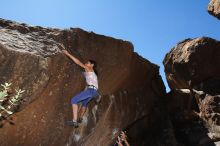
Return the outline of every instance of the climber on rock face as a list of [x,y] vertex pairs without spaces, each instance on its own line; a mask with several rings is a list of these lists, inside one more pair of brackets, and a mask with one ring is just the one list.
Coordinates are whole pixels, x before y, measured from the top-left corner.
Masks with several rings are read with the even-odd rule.
[[[92,60],[87,61],[85,64],[65,50],[65,47],[61,44],[59,44],[64,50],[61,51],[66,55],[78,65],[84,69],[85,71],[83,72],[86,80],[87,85],[84,91],[81,92],[72,98],[71,101],[72,106],[73,118],[71,121],[67,121],[67,124],[76,128],[78,127],[78,123],[82,122],[82,117],[86,111],[87,107],[87,105],[92,98],[97,96],[98,94],[99,96],[97,89],[98,91],[98,82],[96,68],[96,62]],[[80,118],[78,118],[78,103],[79,103],[82,102],[81,113]]]

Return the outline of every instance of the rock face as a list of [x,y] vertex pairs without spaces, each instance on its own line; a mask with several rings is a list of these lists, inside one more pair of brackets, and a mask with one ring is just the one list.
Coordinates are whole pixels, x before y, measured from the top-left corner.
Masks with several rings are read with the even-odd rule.
[[207,80],[215,77],[219,77],[220,73],[220,58],[219,60],[220,52],[220,42],[210,38],[207,38],[203,37],[205,38],[187,39],[177,44],[166,56],[163,62],[164,63],[166,76],[168,83],[171,89],[177,89],[192,88],[197,85]]
[[[220,52],[220,42],[210,38],[204,38],[187,39],[177,44],[166,56],[163,62],[165,67],[166,76],[169,85],[171,89],[171,93],[167,95],[172,102],[168,104],[170,108],[170,111],[174,111],[178,113],[172,113],[174,126],[177,130],[176,131],[181,138],[176,139],[184,139],[184,144],[189,145],[213,145],[215,141],[220,141],[220,89],[220,58],[219,60]],[[181,131],[188,131],[186,132],[181,134]],[[192,135],[194,138],[190,138]]]
[[[0,19],[0,83],[9,82],[13,83],[13,88],[18,87],[25,90],[23,98],[23,102],[20,106],[20,111],[10,117],[9,119],[1,121],[2,125],[0,129],[0,142],[2,146],[13,146],[17,145],[28,146],[34,145],[51,146],[75,145],[96,146],[107,146],[113,144],[117,135],[120,130],[125,129],[134,136],[134,137],[139,135],[132,132],[131,127],[140,127],[144,125],[143,122],[140,124],[135,124],[142,119],[149,124],[145,129],[153,131],[156,126],[150,127],[157,122],[161,123],[159,108],[156,108],[165,94],[165,88],[159,73],[159,67],[149,62],[133,52],[133,47],[131,43],[96,34],[92,32],[87,32],[77,28],[65,30],[30,26],[6,20]],[[78,129],[74,129],[65,125],[65,121],[71,119],[71,109],[70,98],[83,89],[85,85],[80,69],[71,60],[61,53],[60,48],[55,44],[62,43],[73,54],[82,60],[92,59],[97,61],[98,65],[100,91],[102,95],[102,99],[101,103],[97,105],[92,102],[89,107],[87,114],[84,118],[83,122]],[[138,145],[146,137],[130,140]],[[138,132],[143,132],[141,128]]]
[[220,19],[220,0],[211,0],[208,6],[208,12],[212,15],[219,19]]

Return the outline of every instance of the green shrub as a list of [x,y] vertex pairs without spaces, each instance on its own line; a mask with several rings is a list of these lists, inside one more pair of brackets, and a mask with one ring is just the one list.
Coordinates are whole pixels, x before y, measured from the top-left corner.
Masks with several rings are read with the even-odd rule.
[[0,118],[2,119],[7,117],[14,113],[19,104],[21,99],[22,99],[22,95],[24,91],[24,90],[19,89],[15,89],[15,93],[13,94],[9,94],[9,93],[11,90],[11,88],[10,88],[12,84],[6,82],[5,84],[1,84],[2,89],[0,91]]

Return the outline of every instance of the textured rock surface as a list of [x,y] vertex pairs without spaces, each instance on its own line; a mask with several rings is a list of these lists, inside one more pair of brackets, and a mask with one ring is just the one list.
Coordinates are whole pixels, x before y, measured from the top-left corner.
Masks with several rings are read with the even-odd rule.
[[[20,145],[24,146],[37,145],[47,146],[52,145],[61,146],[66,145],[105,146],[113,144],[119,130],[126,129],[129,131],[129,126],[144,118],[149,123],[147,130],[154,130],[150,124],[154,124],[161,121],[156,111],[157,106],[165,92],[165,89],[159,73],[159,67],[153,64],[134,53],[132,44],[126,41],[119,40],[78,29],[61,30],[57,29],[30,26],[0,19],[0,83],[8,82],[12,82],[14,87],[25,89],[24,100],[19,111],[10,118],[11,122],[4,120],[0,129],[0,144],[3,146],[11,146]],[[98,65],[100,91],[103,96],[102,101],[98,106],[92,103],[82,125],[76,130],[65,125],[65,121],[71,119],[71,111],[70,98],[84,88],[84,80],[81,74],[81,70],[73,62],[60,52],[60,49],[56,46],[56,42],[63,43],[71,53],[84,60],[93,59],[97,61]],[[133,139],[138,144],[144,139]]]
[[[213,39],[203,37],[205,38],[187,39],[177,44],[166,56],[163,63],[164,63],[167,80],[169,85],[172,90],[168,95],[169,101],[173,101],[168,104],[170,109],[169,110],[172,116],[175,129],[177,135],[177,139],[181,139],[185,145],[212,145],[216,143],[214,142],[220,141],[220,99],[220,57],[220,42]],[[191,138],[193,135],[193,139]]]
[[220,0],[211,0],[208,6],[208,12],[212,15],[219,19],[220,19]]
[[203,82],[214,77],[219,77],[220,75],[220,58],[219,60],[220,52],[220,42],[210,38],[208,38],[202,37],[204,38],[188,39],[187,39],[177,44],[166,56],[163,62],[164,63],[166,76],[169,86],[172,89],[179,89],[190,88]]
[[189,91],[191,90],[183,89],[185,90],[173,90],[169,93],[167,94],[168,102],[167,104],[169,109],[170,117],[172,122],[175,135],[176,138],[178,142],[186,146],[190,146],[199,145],[205,146],[209,144],[213,143],[213,141],[208,135],[208,131],[198,113],[199,109],[196,101],[193,94]]

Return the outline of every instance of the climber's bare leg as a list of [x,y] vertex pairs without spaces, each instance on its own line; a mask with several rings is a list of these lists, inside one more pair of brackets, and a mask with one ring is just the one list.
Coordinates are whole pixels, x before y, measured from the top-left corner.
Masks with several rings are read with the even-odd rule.
[[73,116],[73,121],[77,121],[77,118],[78,114],[77,116],[78,112],[78,105],[76,104],[72,104],[72,108]]
[[87,109],[87,107],[82,106],[80,110],[80,117],[81,119],[84,115]]

